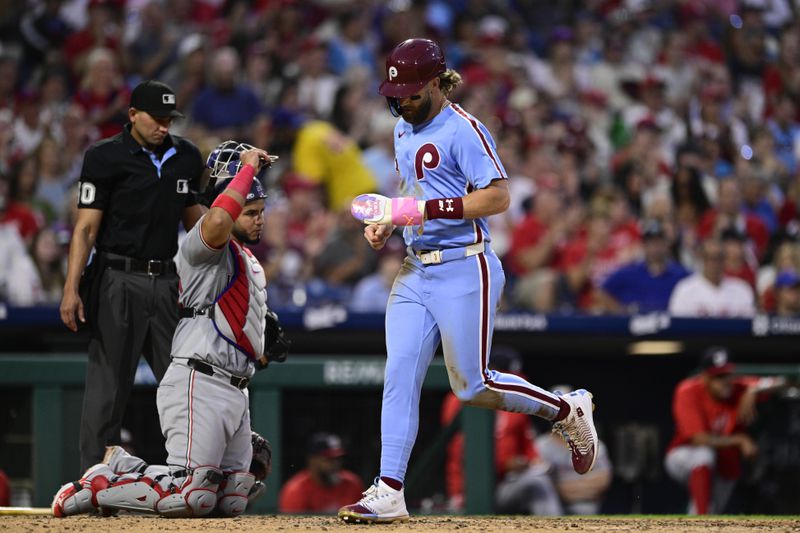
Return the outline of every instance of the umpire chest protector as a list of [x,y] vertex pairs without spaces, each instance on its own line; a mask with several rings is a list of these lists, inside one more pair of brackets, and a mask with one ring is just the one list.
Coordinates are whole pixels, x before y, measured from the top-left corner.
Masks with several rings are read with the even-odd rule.
[[168,135],[158,152],[148,152],[131,136],[129,123],[122,133],[94,144],[85,154],[79,187],[79,207],[103,210],[103,217],[95,245],[99,251],[140,259],[172,259],[176,253],[178,228],[184,209],[197,203],[193,190],[197,189],[195,181],[202,175],[204,162],[198,148],[187,140],[176,136]]
[[222,338],[247,356],[250,360],[256,361],[264,351],[264,335],[266,308],[266,279],[261,265],[248,249],[232,239],[227,243],[233,266],[233,274],[230,281],[223,291],[216,299],[212,316],[215,329]]

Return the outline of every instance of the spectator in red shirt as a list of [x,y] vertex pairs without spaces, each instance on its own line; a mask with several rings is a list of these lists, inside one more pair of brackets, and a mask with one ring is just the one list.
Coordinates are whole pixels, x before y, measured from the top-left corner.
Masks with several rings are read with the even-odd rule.
[[[504,513],[520,513],[538,515],[563,515],[559,497],[549,473],[550,466],[539,457],[535,442],[535,435],[528,415],[498,410],[495,414],[495,432],[494,439],[496,474],[498,483],[495,492],[498,511]],[[446,471],[446,486],[449,499],[449,507],[453,510],[462,510],[464,500],[464,434],[460,431],[454,434],[447,448]],[[490,358],[490,369],[521,375],[522,363],[519,355],[515,351],[494,349]],[[451,424],[461,410],[461,403],[451,391],[446,396],[442,406],[441,419],[444,426]]]
[[724,229],[734,227],[745,233],[753,244],[755,253],[758,259],[762,258],[769,239],[769,232],[765,224],[755,215],[742,213],[742,201],[739,186],[736,180],[729,179],[721,182],[719,186],[717,207],[708,209],[701,218],[698,225],[698,235],[702,240],[712,236],[719,237]]
[[[782,30],[778,51],[778,56],[773,63],[767,66],[763,75],[763,87],[765,95],[765,116],[772,116],[781,94],[786,93],[796,98],[800,91],[800,41],[800,33],[796,25],[789,25]],[[800,120],[800,108],[798,108],[797,120]]]
[[666,471],[673,479],[688,486],[690,497],[689,514],[722,513],[741,473],[741,460],[755,457],[758,450],[755,442],[745,430],[745,426],[754,420],[756,412],[755,406],[758,395],[783,385],[781,378],[758,378],[733,375],[734,367],[729,361],[727,349],[720,347],[712,347],[704,352],[700,362],[701,374],[682,380],[676,388],[673,399],[673,416],[676,428],[675,435],[669,446],[665,460]]
[[127,120],[128,106],[130,99],[130,93],[119,71],[119,66],[117,58],[109,49],[97,48],[87,55],[85,73],[81,80],[79,90],[75,96],[75,102],[85,110],[87,117],[93,126],[99,129],[100,137],[107,138],[120,133]]
[[593,213],[586,226],[586,232],[569,242],[565,248],[562,262],[560,267],[564,274],[569,289],[575,297],[578,309],[589,311],[599,309],[599,301],[595,289],[599,287],[611,273],[624,262],[620,257],[619,250],[614,247],[611,240],[612,232],[611,223],[607,214],[601,210]]
[[740,279],[746,282],[755,290],[756,280],[755,272],[757,264],[752,256],[752,251],[747,248],[747,236],[734,227],[730,227],[722,231],[720,235],[720,239],[723,245],[723,269],[724,275]]
[[313,435],[309,443],[307,458],[307,468],[294,475],[284,484],[279,497],[279,509],[280,513],[303,514],[333,514],[341,507],[360,498],[364,489],[364,484],[356,474],[342,468],[342,457],[346,454],[338,435],[320,432]]
[[114,2],[107,0],[89,0],[87,8],[88,20],[86,27],[70,35],[64,43],[63,54],[74,76],[78,77],[84,69],[87,56],[92,50],[100,47],[118,51],[121,33],[115,22],[115,7]]
[[510,269],[519,279],[514,291],[514,302],[522,307],[539,312],[551,312],[556,306],[556,284],[558,278],[556,268],[561,264],[565,247],[568,239],[578,228],[583,216],[583,208],[579,206],[565,207],[563,199],[558,191],[547,187],[541,187],[532,199],[532,208],[513,230],[511,245],[507,257]]

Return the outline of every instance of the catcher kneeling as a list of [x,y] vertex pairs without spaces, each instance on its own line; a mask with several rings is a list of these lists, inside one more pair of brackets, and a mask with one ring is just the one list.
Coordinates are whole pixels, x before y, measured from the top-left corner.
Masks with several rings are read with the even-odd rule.
[[[274,159],[262,150],[229,141],[214,149],[207,161],[213,179],[209,186],[213,200],[210,209],[186,236],[177,256],[177,271],[180,278],[180,319],[172,342],[172,362],[157,390],[157,402],[161,429],[166,439],[167,465],[149,465],[116,446],[109,447],[103,462],[88,469],[80,480],[62,486],[51,505],[56,517],[99,511],[108,515],[120,510],[153,513],[170,517],[207,516],[213,512],[224,517],[242,515],[250,501],[264,492],[263,480],[269,472],[271,450],[267,441],[251,431],[247,385],[256,369],[264,368],[270,360],[285,361],[288,349],[275,315],[266,306],[266,281],[262,267],[245,246],[259,241],[263,225],[264,193],[257,174]],[[233,177],[224,189],[219,180]]]

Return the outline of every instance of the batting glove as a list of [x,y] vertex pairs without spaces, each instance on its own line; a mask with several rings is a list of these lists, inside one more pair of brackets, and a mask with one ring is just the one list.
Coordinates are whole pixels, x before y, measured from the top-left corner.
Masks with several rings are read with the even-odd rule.
[[362,194],[353,200],[351,206],[351,213],[357,219],[367,224],[392,224],[398,226],[410,226],[423,224],[426,202],[412,197],[390,198],[377,194]]

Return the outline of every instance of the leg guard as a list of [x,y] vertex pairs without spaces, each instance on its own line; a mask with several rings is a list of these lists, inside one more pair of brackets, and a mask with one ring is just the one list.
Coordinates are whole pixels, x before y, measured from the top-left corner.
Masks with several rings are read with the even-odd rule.
[[246,509],[250,492],[256,482],[254,475],[248,472],[234,472],[227,475],[221,484],[217,497],[217,505],[220,512],[223,516],[237,516],[242,514]]
[[168,466],[149,466],[143,474],[127,474],[120,476],[111,486],[97,493],[97,502],[102,509],[107,509],[154,513],[169,517],[183,517],[202,516],[211,512],[216,504],[216,495],[222,475],[218,469],[211,467],[196,468],[193,473],[187,476],[185,471],[171,473]]
[[148,467],[144,473],[133,473],[121,475],[107,488],[98,492],[96,498],[100,507],[105,510],[125,510],[139,512],[155,513],[157,502],[176,491],[167,467]]
[[109,486],[116,478],[115,473],[104,464],[97,464],[86,471],[80,480],[63,485],[56,494],[51,505],[54,516],[61,517],[93,512],[98,509],[98,502],[96,498],[98,493]]
[[156,511],[163,516],[172,517],[178,517],[205,516],[212,512],[216,505],[219,486],[223,479],[223,474],[218,468],[207,466],[194,468],[192,473],[186,478],[174,492],[166,496],[157,502]]

